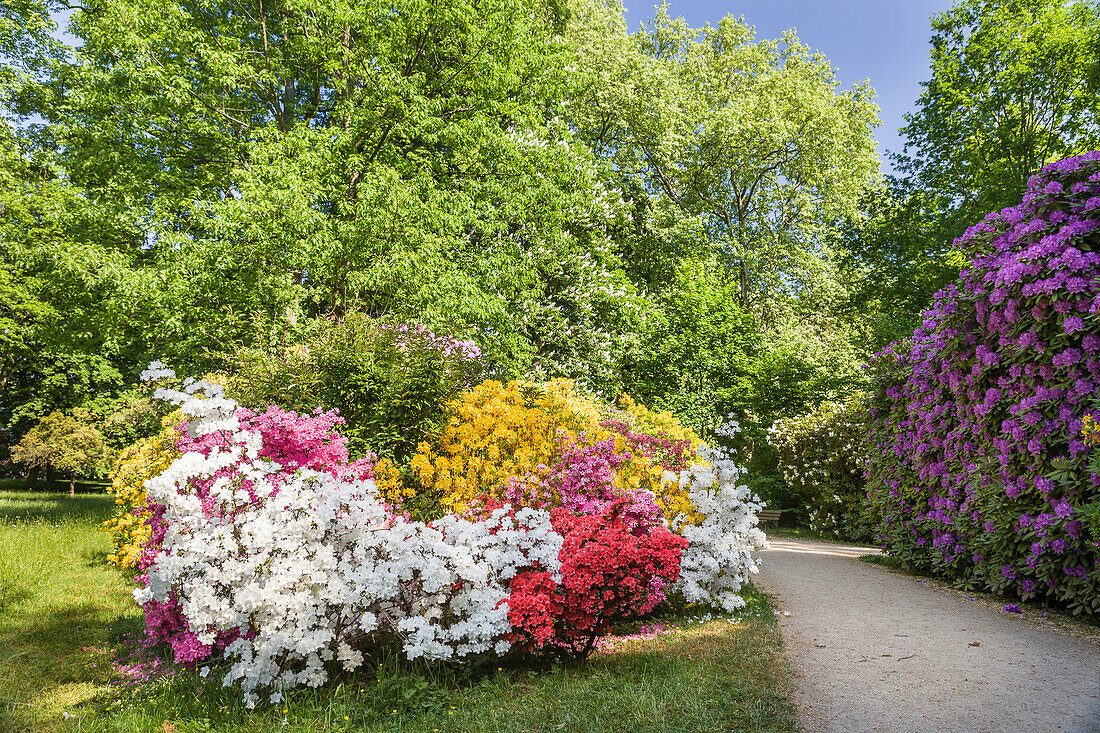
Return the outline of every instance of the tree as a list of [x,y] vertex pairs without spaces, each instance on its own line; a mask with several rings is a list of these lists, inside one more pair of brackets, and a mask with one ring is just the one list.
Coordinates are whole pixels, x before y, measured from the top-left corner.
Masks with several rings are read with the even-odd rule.
[[764,326],[777,316],[780,301],[812,286],[813,262],[825,256],[825,236],[841,213],[853,211],[861,191],[878,171],[870,129],[878,122],[870,88],[864,84],[841,92],[833,70],[823,55],[809,51],[790,31],[777,41],[756,41],[753,29],[731,15],[698,31],[670,17],[663,6],[648,30],[635,36],[632,54],[615,61],[610,51],[623,49],[593,32],[583,35],[589,45],[581,52],[610,66],[603,80],[609,86],[590,90],[581,125],[590,146],[613,160],[616,169],[639,177],[650,204],[650,220],[680,240],[693,229],[736,280],[741,308],[761,318]]
[[1100,7],[1095,2],[1054,0],[961,0],[953,9],[932,16],[932,78],[925,83],[915,111],[906,116],[904,155],[897,156],[901,169],[913,179],[912,185],[946,200],[939,237],[949,241],[987,211],[997,210],[1020,200],[1029,177],[1047,163],[1100,146]]
[[738,304],[736,285],[727,281],[720,263],[681,262],[672,284],[656,295],[657,308],[648,323],[642,338],[647,347],[628,362],[623,389],[653,409],[672,411],[686,424],[699,431],[713,431],[732,412],[742,413],[752,405],[754,367],[759,345],[759,334],[751,317],[743,312]]
[[[565,12],[557,3],[495,1],[466,4],[413,0],[394,2],[170,0],[93,0],[73,15],[73,31],[83,42],[72,65],[59,72],[54,86],[66,94],[65,104],[48,111],[65,171],[90,199],[132,221],[140,234],[128,250],[142,265],[135,278],[151,299],[147,310],[132,309],[159,355],[182,365],[209,346],[248,343],[257,318],[276,327],[353,310],[410,317],[442,332],[481,336],[500,368],[512,372],[569,354],[568,370],[586,374],[633,319],[635,296],[606,244],[623,208],[616,191],[606,187],[589,151],[558,118],[568,76],[559,28]],[[599,321],[599,337],[554,343],[567,326]],[[577,307],[576,290],[614,292],[591,313]],[[563,318],[543,318],[552,309]]]
[[919,324],[935,293],[956,278],[965,259],[951,249],[951,240],[940,231],[944,200],[892,177],[882,184],[868,189],[861,201],[859,215],[847,218],[837,235],[835,248],[840,253],[843,278],[851,283],[848,300],[842,308],[846,318],[860,333],[869,355],[895,340],[907,338]]
[[78,475],[107,468],[113,456],[102,435],[95,427],[73,416],[55,411],[40,420],[11,450],[12,460],[32,468],[48,467],[70,474],[69,496],[75,495],[75,482]]
[[138,301],[125,295],[131,269],[128,255],[102,243],[118,233],[107,218],[60,174],[48,153],[33,150],[10,126],[0,121],[0,295],[0,389],[0,423],[21,437],[41,417],[53,411],[73,409],[120,386],[128,366],[135,366],[134,351],[143,341],[135,326],[140,320],[127,318],[125,303]]

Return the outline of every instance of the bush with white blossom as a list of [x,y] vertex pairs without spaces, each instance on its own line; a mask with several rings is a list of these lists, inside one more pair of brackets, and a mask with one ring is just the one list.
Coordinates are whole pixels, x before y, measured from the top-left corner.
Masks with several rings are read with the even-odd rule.
[[777,420],[767,432],[768,442],[779,452],[779,468],[788,486],[804,498],[808,506],[810,528],[823,534],[854,541],[873,540],[873,520],[869,517],[864,476],[867,426],[866,421],[866,395],[857,392],[843,402],[823,402],[804,415]]

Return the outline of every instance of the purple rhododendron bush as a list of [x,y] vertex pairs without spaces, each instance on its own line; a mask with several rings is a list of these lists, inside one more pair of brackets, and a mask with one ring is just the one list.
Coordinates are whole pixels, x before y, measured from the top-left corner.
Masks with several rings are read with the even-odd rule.
[[[135,598],[144,610],[148,645],[169,645],[174,661],[239,687],[251,707],[263,696],[276,703],[290,687],[323,685],[334,672],[358,669],[372,649],[399,648],[409,659],[462,660],[518,652],[585,658],[612,623],[647,614],[671,595],[733,611],[746,603],[737,593],[757,566],[749,552],[765,545],[756,517],[760,505],[738,481],[741,471],[727,458],[715,452],[689,464],[675,451],[663,480],[683,492],[691,511],[662,509],[652,493],[618,486],[613,469],[631,457],[609,441],[567,448],[538,491],[526,492],[512,479],[501,501],[487,498],[476,510],[420,522],[379,494],[371,457],[351,461],[338,412],[319,410],[303,414],[273,406],[260,413],[242,407],[211,382],[187,380],[181,389],[161,387],[155,395],[176,404],[184,417],[171,466],[146,482],[149,535],[140,558]],[[142,378],[173,378],[174,374],[155,361]]]
[[910,342],[896,343],[876,356],[872,367],[877,377],[867,473],[871,506],[882,516],[879,538],[887,551],[908,564],[978,588],[1056,600],[1076,613],[1100,613],[1100,533],[1089,520],[1100,500],[1100,476],[1088,468],[1093,447],[1081,431],[1097,415],[1094,401],[1100,382],[1100,151],[1050,164],[1030,180],[1022,204],[988,215],[954,243],[973,260],[956,283],[941,291]]

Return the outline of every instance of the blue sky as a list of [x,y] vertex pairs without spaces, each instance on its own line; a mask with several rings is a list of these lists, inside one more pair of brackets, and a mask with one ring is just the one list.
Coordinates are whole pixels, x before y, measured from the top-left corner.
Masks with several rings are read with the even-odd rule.
[[[743,16],[748,24],[755,26],[758,38],[776,38],[786,29],[795,28],[802,43],[824,53],[835,68],[843,89],[867,78],[876,91],[882,125],[875,133],[881,157],[886,150],[900,151],[902,143],[896,129],[904,124],[903,115],[912,109],[920,91],[919,83],[930,76],[929,65],[930,15],[951,8],[953,0],[758,0],[738,3],[718,0],[669,0],[670,15],[684,17],[692,27],[700,27],[709,22],[714,25],[724,15]],[[645,0],[626,0],[626,18],[632,31],[653,15],[653,4]],[[889,164],[884,160],[884,170],[889,170]]]

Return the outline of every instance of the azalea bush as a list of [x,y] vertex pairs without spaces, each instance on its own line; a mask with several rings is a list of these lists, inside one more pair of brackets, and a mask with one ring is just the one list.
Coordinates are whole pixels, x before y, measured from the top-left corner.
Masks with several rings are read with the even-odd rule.
[[1100,496],[1100,474],[1094,469],[1094,444],[1081,430],[1100,413],[1091,402],[1100,388],[1100,151],[1051,164],[1031,180],[1022,204],[989,215],[955,243],[972,260],[957,282],[940,292],[911,341],[895,344],[876,357],[868,475],[871,498],[882,519],[880,538],[886,550],[910,566],[930,570],[973,587],[1055,599],[1078,613],[1100,613],[1100,537],[1085,518]]
[[[666,472],[679,472],[698,460],[700,440],[668,413],[654,413],[626,397],[620,399],[621,407],[612,407],[580,394],[569,380],[553,380],[544,384],[516,381],[505,384],[489,379],[451,402],[445,427],[433,440],[423,442],[408,464],[417,487],[403,492],[410,495],[427,494],[437,500],[442,511],[463,512],[489,494],[498,498],[522,485],[542,486],[536,491],[544,497],[579,495],[588,496],[603,479],[592,479],[599,472],[615,492],[649,492],[670,516],[693,511],[685,491],[664,479]],[[580,489],[569,489],[574,481],[580,481]]]
[[445,511],[463,511],[478,494],[502,485],[511,477],[550,463],[559,448],[558,437],[572,438],[597,426],[602,416],[596,403],[577,394],[569,380],[553,380],[543,385],[527,382],[513,381],[506,384],[489,379],[455,399],[449,406],[447,423],[436,437],[422,442],[409,464],[422,489],[436,495]]
[[107,560],[121,568],[135,567],[151,535],[150,521],[145,483],[165,471],[179,455],[176,445],[181,436],[180,425],[184,420],[183,414],[177,410],[161,419],[161,431],[154,436],[140,439],[122,450],[110,475],[111,484],[107,491],[115,496],[116,515],[104,523],[104,527],[112,536],[114,550]]
[[[763,545],[754,503],[731,461],[709,455],[677,473],[659,466],[662,480],[685,494],[695,516],[662,510],[655,495],[616,484],[622,464],[630,460],[622,434],[596,443],[572,442],[561,448],[564,459],[541,473],[512,473],[498,488],[513,501],[498,501],[494,492],[481,493],[464,514],[448,513],[429,522],[417,521],[379,495],[370,458],[350,459],[338,414],[319,410],[306,415],[272,406],[261,413],[244,408],[204,380],[156,393],[178,405],[183,418],[174,447],[178,455],[164,471],[145,482],[150,532],[137,566],[143,570],[135,597],[144,609],[150,643],[169,644],[175,660],[240,687],[251,705],[264,694],[274,701],[290,686],[323,684],[334,669],[356,669],[372,647],[398,645],[409,658],[460,659],[517,652],[543,652],[583,659],[611,623],[647,613],[671,594],[733,610],[744,604],[738,592],[756,567],[750,552]],[[653,452],[670,465],[681,458],[682,445],[671,441]],[[168,376],[157,364],[148,377]]]
[[823,534],[852,541],[865,541],[873,538],[874,521],[869,511],[864,478],[867,425],[865,418],[866,394],[856,393],[843,402],[822,402],[805,415],[777,420],[767,432],[768,441],[779,453],[779,468],[786,483],[806,503],[810,529]]
[[622,512],[627,500],[620,499],[598,514],[578,515],[559,507],[551,513],[552,526],[562,537],[560,583],[549,572],[542,570],[525,571],[513,578],[508,604],[510,624],[515,628],[510,637],[528,651],[545,650],[583,660],[591,653],[597,640],[608,632],[615,621],[647,614],[665,599],[664,588],[672,586],[679,577],[681,556],[687,540],[658,525],[641,532],[625,520]]

